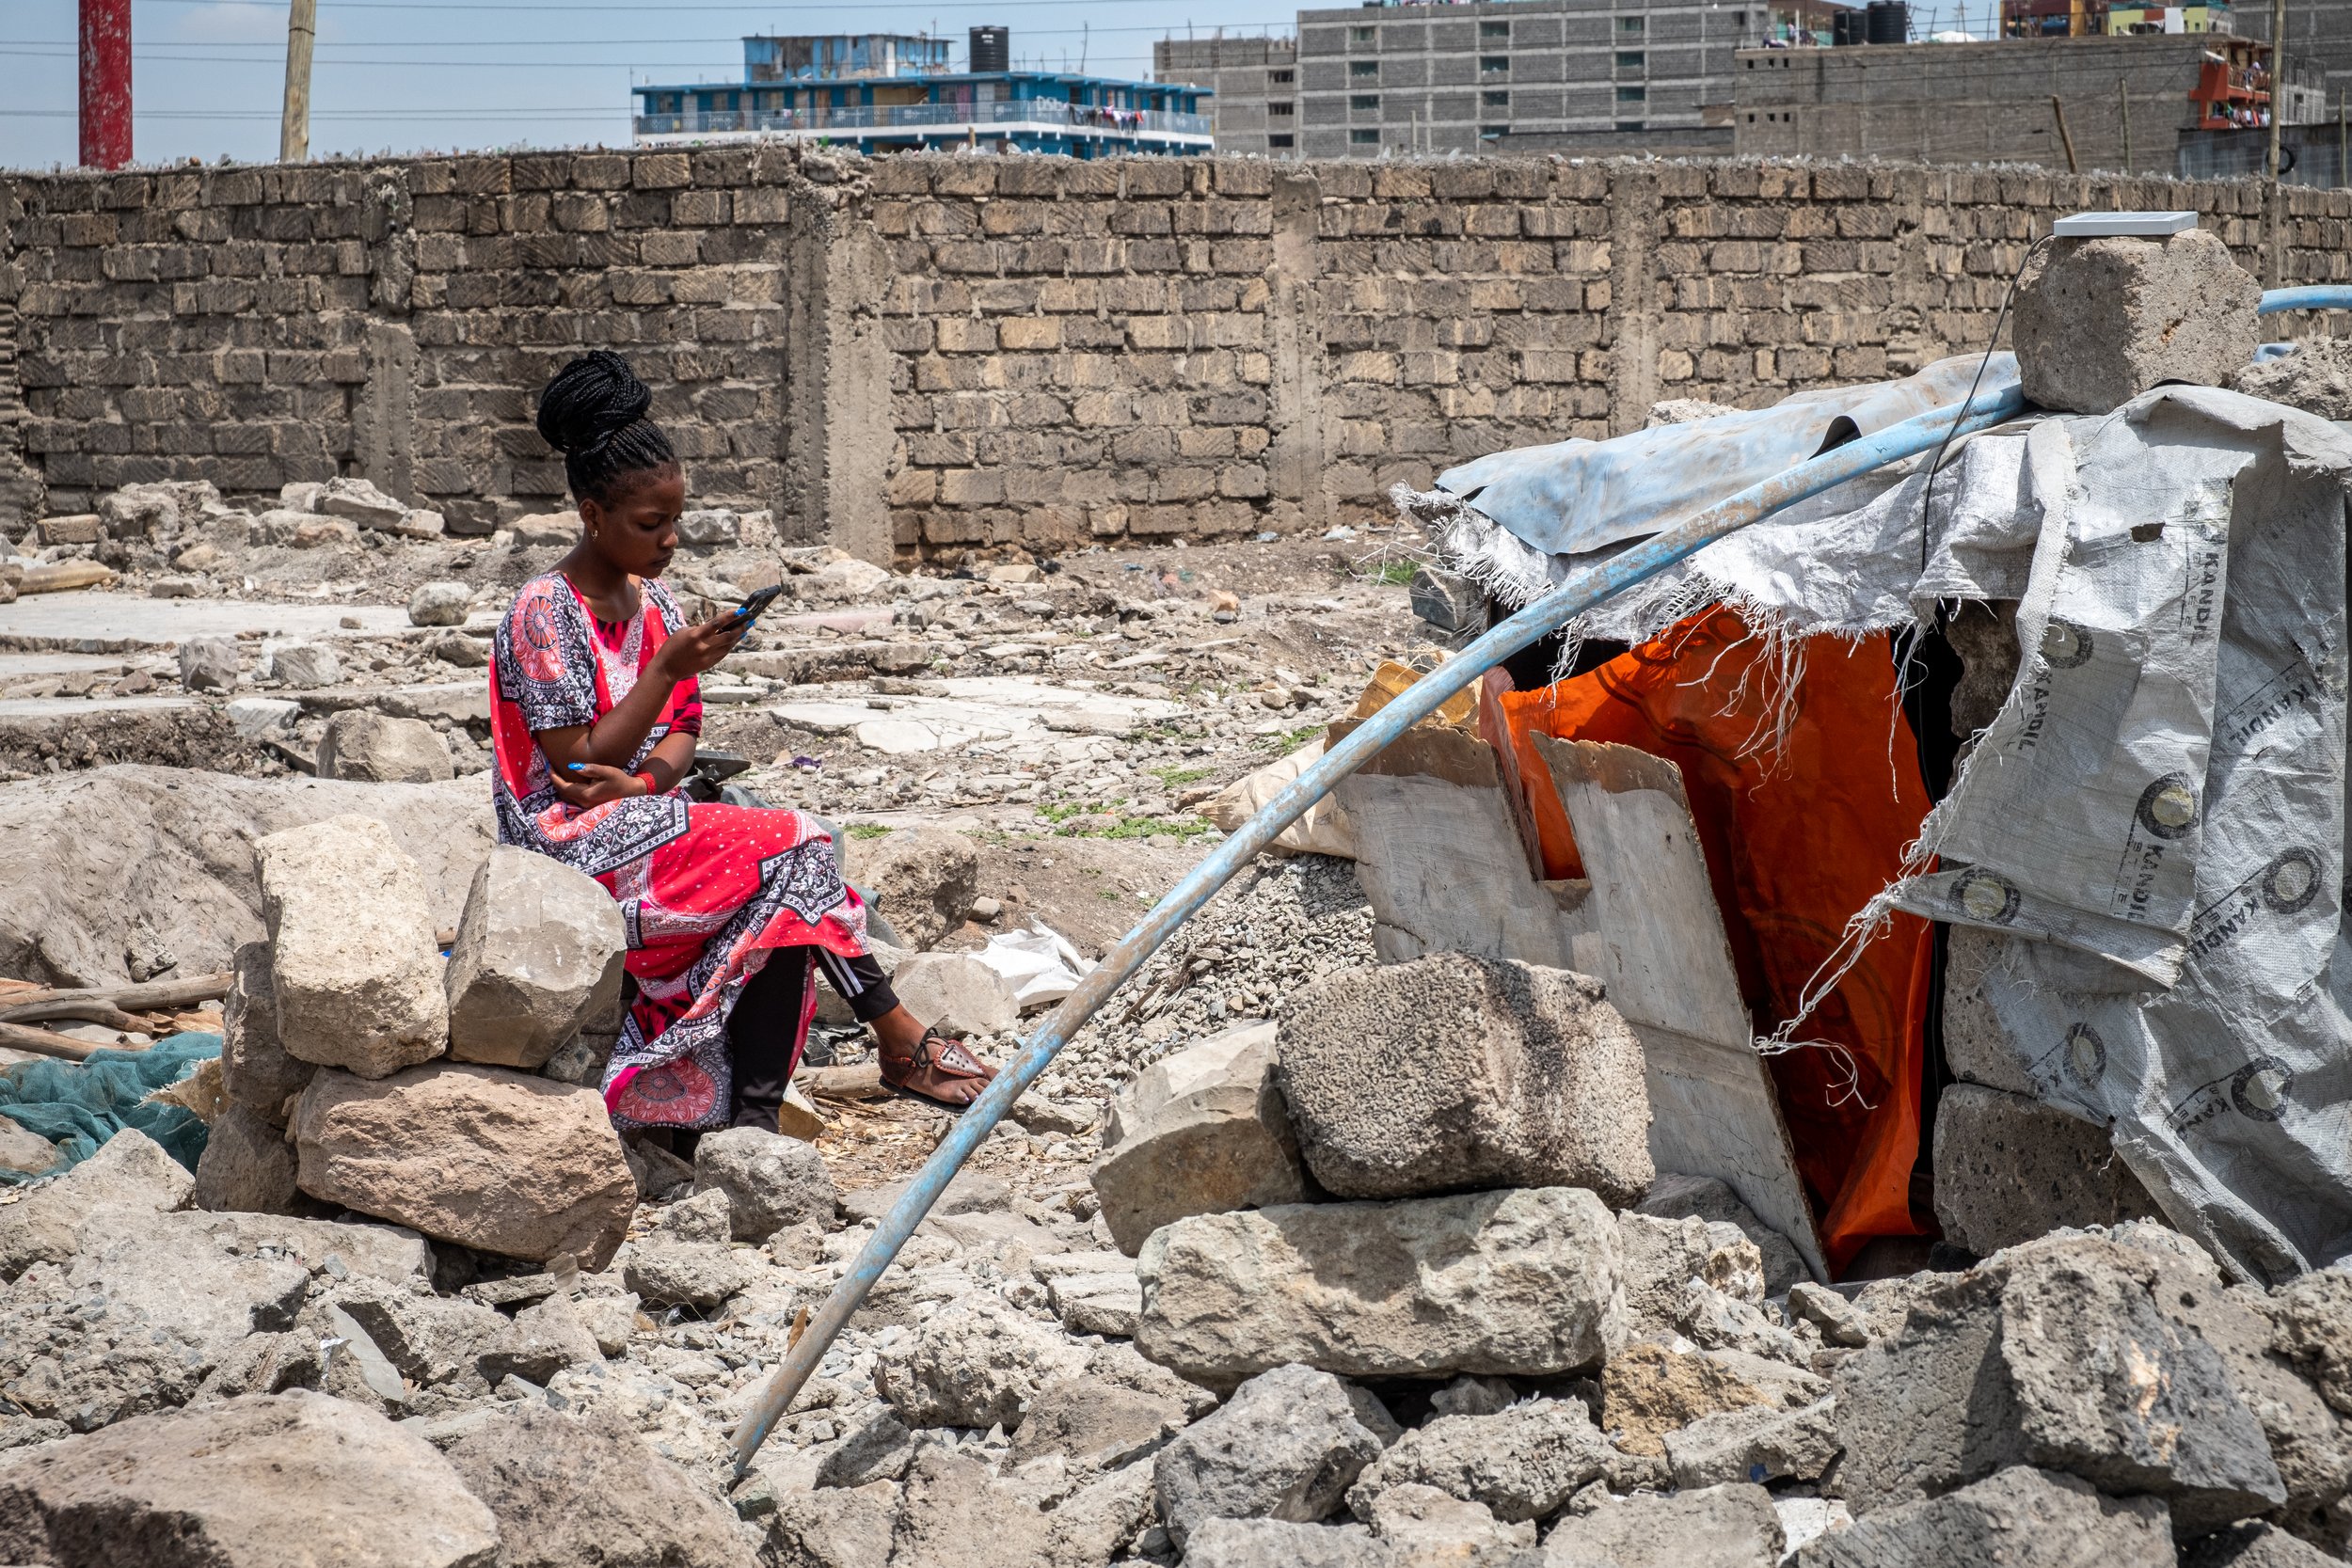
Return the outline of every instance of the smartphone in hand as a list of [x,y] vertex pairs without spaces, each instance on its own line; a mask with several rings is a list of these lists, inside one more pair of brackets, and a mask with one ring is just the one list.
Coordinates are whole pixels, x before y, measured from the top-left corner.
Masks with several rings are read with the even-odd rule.
[[783,591],[780,584],[753,591],[736,609],[736,618],[745,621],[754,620],[765,610]]

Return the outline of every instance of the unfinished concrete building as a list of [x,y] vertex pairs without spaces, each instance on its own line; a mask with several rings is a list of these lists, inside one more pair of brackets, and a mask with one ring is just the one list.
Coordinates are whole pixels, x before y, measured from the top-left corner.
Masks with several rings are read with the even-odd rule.
[[1163,39],[1153,45],[1153,74],[1156,79],[1211,88],[1214,95],[1208,104],[1215,145],[1220,152],[1261,153],[1281,159],[1300,156],[1297,106],[1297,44],[1295,38],[1214,38]]

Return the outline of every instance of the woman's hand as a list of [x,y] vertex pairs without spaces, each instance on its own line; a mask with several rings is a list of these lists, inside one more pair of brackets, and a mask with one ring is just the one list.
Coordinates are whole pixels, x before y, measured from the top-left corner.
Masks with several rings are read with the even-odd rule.
[[578,763],[551,769],[553,787],[560,798],[574,808],[584,809],[647,793],[645,783],[635,775],[609,766],[594,763]]
[[686,627],[667,638],[654,655],[662,677],[674,685],[712,669],[733,651],[754,619],[730,610],[710,620]]

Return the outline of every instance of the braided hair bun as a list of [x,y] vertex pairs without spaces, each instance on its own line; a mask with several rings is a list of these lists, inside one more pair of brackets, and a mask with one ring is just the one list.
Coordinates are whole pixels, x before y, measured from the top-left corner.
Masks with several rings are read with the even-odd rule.
[[565,365],[542,392],[536,414],[536,428],[550,446],[564,453],[567,483],[576,500],[595,499],[607,505],[627,477],[677,464],[676,452],[662,431],[646,418],[653,395],[622,356],[610,351],[596,350]]

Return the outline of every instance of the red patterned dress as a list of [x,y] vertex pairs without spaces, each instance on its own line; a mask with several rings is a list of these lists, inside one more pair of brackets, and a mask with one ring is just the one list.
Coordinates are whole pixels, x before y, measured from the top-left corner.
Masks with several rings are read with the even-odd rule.
[[[625,963],[639,990],[603,1081],[607,1107],[618,1126],[703,1129],[727,1126],[733,1087],[726,1023],[744,988],[778,950],[805,970],[819,946],[850,958],[866,953],[864,908],[838,875],[829,837],[798,812],[690,802],[680,792],[628,798],[581,810],[560,800],[534,732],[593,724],[625,699],[669,634],[687,623],[660,582],[641,580],[639,613],[624,626],[600,623],[564,575],[553,572],[523,586],[498,630],[490,675],[499,841],[537,850],[596,879],[622,903],[629,950]],[[678,684],[626,770],[638,770],[658,741],[674,731],[700,734],[702,710],[696,680]],[[805,972],[792,1056],[797,1058],[816,1000]]]

